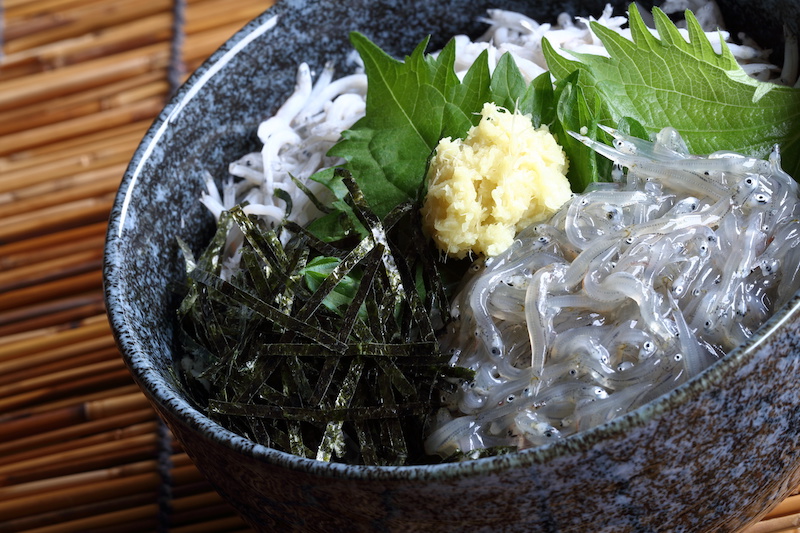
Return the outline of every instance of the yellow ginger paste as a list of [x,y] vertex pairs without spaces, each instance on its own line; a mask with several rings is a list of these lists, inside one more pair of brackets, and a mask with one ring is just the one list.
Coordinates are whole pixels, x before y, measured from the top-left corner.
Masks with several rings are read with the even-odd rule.
[[428,172],[428,190],[422,210],[424,231],[432,237],[440,249],[455,258],[462,258],[471,252],[491,256],[499,254],[511,245],[517,232],[530,224],[548,219],[572,195],[566,175],[568,163],[564,152],[546,126],[535,129],[529,116],[511,112],[492,103],[485,103],[481,113],[482,117],[478,125],[471,128],[465,140],[445,138],[439,142]]

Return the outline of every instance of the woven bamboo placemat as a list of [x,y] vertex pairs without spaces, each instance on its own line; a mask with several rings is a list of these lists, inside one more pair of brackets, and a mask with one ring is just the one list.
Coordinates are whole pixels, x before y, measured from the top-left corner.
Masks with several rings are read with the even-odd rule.
[[[272,4],[270,0],[29,0],[0,0],[0,329],[0,532],[156,531],[195,532],[248,531],[248,527],[206,482],[158,419],[127,373],[110,333],[102,301],[101,262],[106,220],[121,176],[142,135],[176,86],[235,31]],[[800,495],[791,496],[748,533],[800,531]]]

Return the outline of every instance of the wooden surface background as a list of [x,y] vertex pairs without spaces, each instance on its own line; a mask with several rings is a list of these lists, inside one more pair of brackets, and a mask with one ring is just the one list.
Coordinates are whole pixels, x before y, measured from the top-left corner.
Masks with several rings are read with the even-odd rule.
[[[0,532],[172,531],[193,532],[249,531],[245,524],[208,484],[159,421],[129,376],[114,343],[104,312],[101,284],[101,260],[107,218],[118,184],[135,147],[175,86],[238,29],[269,6],[273,0],[0,0],[0,314]],[[800,495],[791,496],[748,532],[800,531]]]

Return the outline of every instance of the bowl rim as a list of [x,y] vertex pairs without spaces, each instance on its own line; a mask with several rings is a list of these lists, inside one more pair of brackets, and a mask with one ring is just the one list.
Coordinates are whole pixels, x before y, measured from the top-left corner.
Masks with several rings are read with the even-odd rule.
[[115,198],[109,221],[104,252],[103,281],[107,312],[112,331],[124,360],[135,380],[148,398],[159,410],[171,414],[174,419],[218,445],[256,460],[293,470],[323,477],[365,480],[410,479],[449,479],[497,472],[512,468],[525,468],[584,450],[640,427],[699,396],[703,392],[720,384],[756,355],[772,334],[800,316],[800,293],[797,294],[759,328],[753,337],[680,386],[636,409],[599,425],[545,445],[508,454],[448,463],[399,466],[371,466],[324,462],[298,456],[258,444],[227,429],[207,417],[184,398],[163,393],[174,386],[149,364],[147,352],[129,330],[124,295],[109,289],[125,269],[116,252],[122,240],[122,229],[138,177],[146,160],[160,140],[165,128],[212,76],[218,71],[240,50],[275,26],[282,7],[279,2],[251,21],[229,39],[194,72],[172,97],[150,126],[128,165]]

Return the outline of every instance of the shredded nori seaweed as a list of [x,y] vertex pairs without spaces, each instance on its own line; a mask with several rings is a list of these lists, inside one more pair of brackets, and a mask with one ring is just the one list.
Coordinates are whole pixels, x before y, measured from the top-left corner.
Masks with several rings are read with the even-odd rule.
[[[194,401],[212,418],[226,427],[264,445],[309,458],[369,465],[400,465],[435,461],[424,455],[422,444],[427,417],[437,408],[435,391],[445,378],[464,378],[466,370],[448,367],[449,357],[441,353],[435,336],[447,311],[447,297],[438,272],[437,253],[423,236],[417,207],[410,203],[399,206],[381,222],[369,208],[357,186],[345,171],[337,171],[350,192],[346,201],[367,232],[334,243],[324,242],[293,223],[271,230],[249,218],[238,206],[220,218],[217,232],[205,252],[196,261],[186,246],[187,292],[178,312],[182,348],[201,373],[182,372]],[[240,271],[230,280],[221,279],[220,254],[236,231],[244,235]],[[312,270],[318,282],[313,290],[305,277],[309,265],[325,264],[330,272],[320,280],[321,269]],[[294,235],[284,248],[277,233],[288,230]]]

